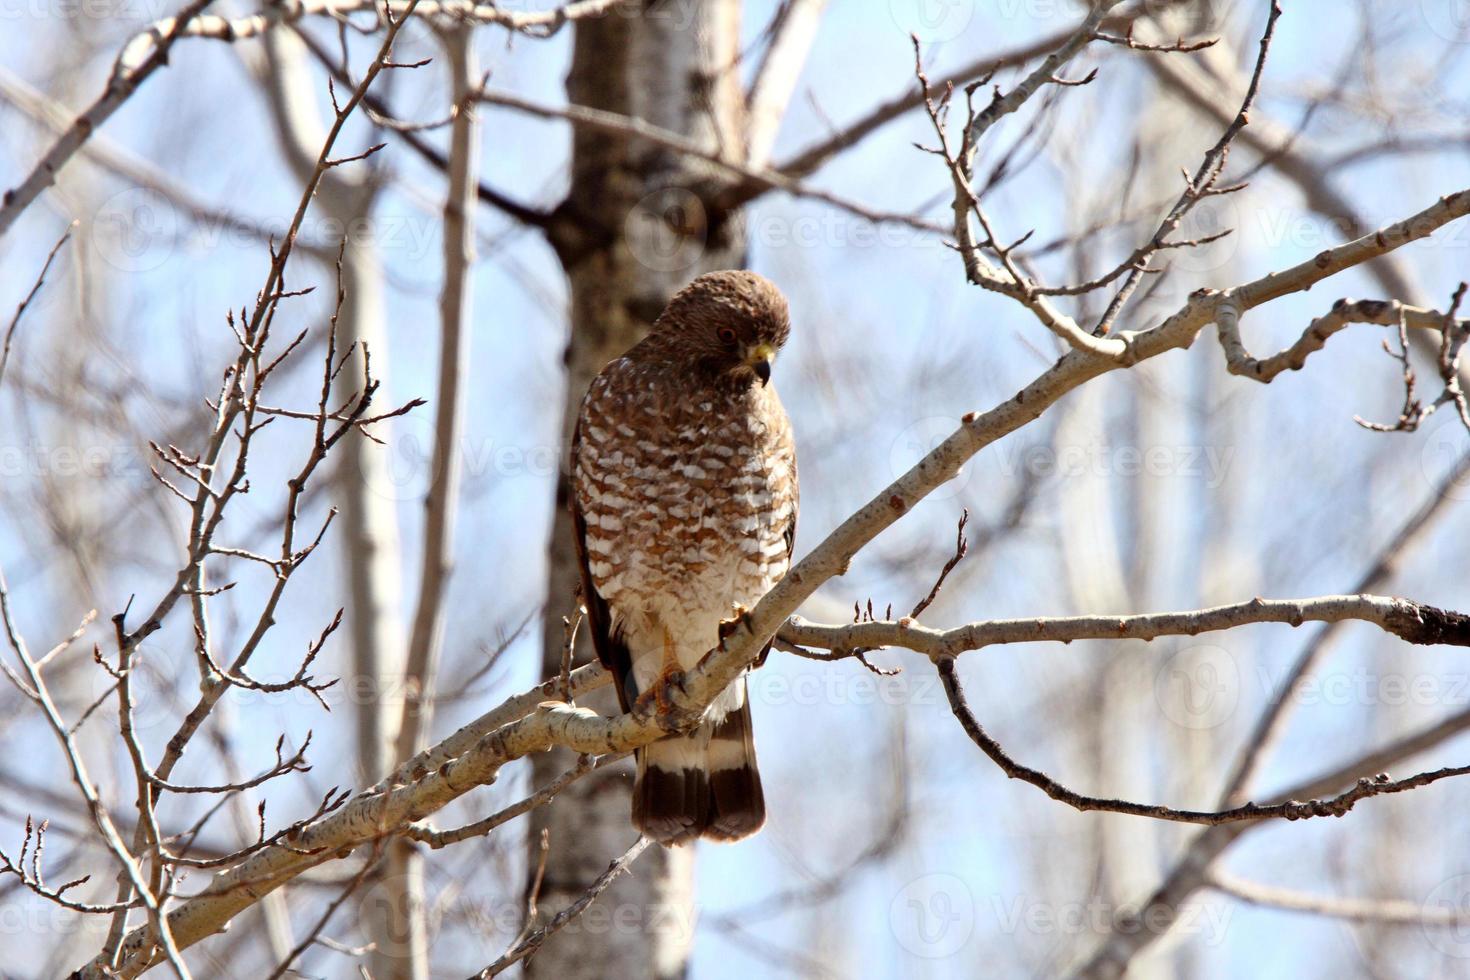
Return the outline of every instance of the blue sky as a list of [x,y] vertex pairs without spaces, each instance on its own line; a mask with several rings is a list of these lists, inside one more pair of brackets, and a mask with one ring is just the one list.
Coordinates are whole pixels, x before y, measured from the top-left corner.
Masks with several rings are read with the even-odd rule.
[[[1031,461],[1063,460],[1066,472],[1041,480],[1021,530],[973,558],[929,615],[932,622],[1091,611],[1088,597],[1119,595],[1140,609],[1343,591],[1466,442],[1443,413],[1413,436],[1366,433],[1351,417],[1392,418],[1402,394],[1375,327],[1353,327],[1298,372],[1264,387],[1227,376],[1209,330],[1192,349],[1070,397],[1055,415],[983,452],[959,484],[880,537],[844,578],[823,589],[822,619],[860,599],[912,605],[948,553],[960,507],[992,524]],[[887,757],[901,730],[911,764],[911,826],[896,853],[860,871],[838,899],[751,925],[762,943],[823,957],[840,976],[1051,976],[1092,945],[1088,904],[1099,876],[1127,885],[1166,865],[1188,833],[1071,813],[1004,778],[964,740],[919,657],[886,653],[907,672],[876,694],[863,668],[772,657],[753,697],[772,822],[753,842],[700,850],[700,911],[709,919],[840,867],[882,829],[891,787]],[[932,237],[882,234],[819,203],[769,194],[752,206],[750,263],[789,293],[796,330],[776,377],[797,429],[804,485],[799,554],[880,489],[955,418],[1006,398],[1050,362],[1052,340],[1016,306],[966,286],[957,258]],[[137,204],[126,183],[81,164],[0,243],[0,308],[23,296],[41,256],[73,215],[84,221],[48,292],[21,330],[12,371],[38,385],[64,383],[72,360],[97,384],[86,397],[148,432],[207,394],[229,346],[224,311],[250,301],[267,264],[260,245],[164,209],[137,250],[104,220]],[[560,408],[565,289],[553,253],[534,235],[481,212],[461,517],[446,650],[452,680],[539,605]],[[1080,788],[1206,806],[1229,756],[1304,639],[1282,626],[1206,639],[1232,669],[1227,716],[1201,732],[1178,723],[1151,679],[1186,644],[1021,646],[970,654],[963,667],[971,695],[1003,743]],[[18,395],[10,377],[0,395],[1,555],[31,645],[45,648],[94,603],[106,618],[132,594],[155,595],[174,558],[146,474],[129,439]],[[1465,73],[1453,55],[1454,3],[1288,3],[1263,89],[1262,114],[1293,127],[1318,89],[1376,94],[1373,111],[1316,110],[1309,131],[1313,144],[1338,152],[1458,109]],[[199,40],[178,46],[171,63],[101,131],[104,139],[157,166],[212,205],[280,226],[300,191],[278,159],[264,104],[232,49]],[[1466,704],[1457,652],[1413,649],[1355,627],[1332,661],[1337,687],[1311,699],[1260,779],[1274,789]],[[1057,128],[1072,157],[1048,153],[986,203],[1008,234],[1047,241],[1077,227],[1083,208],[1116,209],[1139,114],[1153,111],[1150,75],[1109,49],[1096,84],[1062,95]],[[1324,827],[1309,823],[1258,831],[1228,858],[1239,873],[1310,891],[1360,893],[1352,863],[1407,838],[1424,864],[1394,882],[1415,900],[1467,868],[1442,824],[1465,803],[1457,786],[1424,790],[1421,813],[1389,803]],[[433,388],[441,179],[391,140],[379,163],[395,174],[375,213],[389,329],[386,402],[397,403]],[[911,0],[832,3],[777,144],[777,161],[912,85]],[[1200,978],[1365,970],[1359,935],[1334,922],[1199,898],[1198,929],[1182,937],[1183,962]],[[1133,311],[1140,326],[1200,286],[1226,286],[1305,259],[1337,239],[1287,182],[1267,171],[1219,212],[1239,232]],[[835,160],[812,183],[875,207],[946,220],[948,177],[912,144],[932,139],[923,113],[909,114]],[[1076,17],[1060,0],[953,1],[927,8],[930,74],[1058,29]],[[94,22],[97,50],[76,56],[55,8],[10,6],[0,65],[39,88],[74,78],[73,107],[96,90],[128,27]],[[523,200],[553,204],[564,190],[567,126],[486,108],[483,179]],[[1468,182],[1463,148],[1341,167],[1333,180],[1374,223],[1398,220]],[[240,756],[266,760],[277,733],[315,731],[316,781],[270,796],[283,820],[331,782],[350,737],[346,715],[251,698],[238,703]],[[29,504],[46,492],[111,515],[98,529],[128,560],[99,573],[85,596]],[[479,51],[496,87],[559,103],[570,36],[535,42],[484,30]],[[286,673],[340,600],[339,564],[326,552],[287,601],[257,674]],[[1451,608],[1470,608],[1459,506],[1403,567],[1390,590]],[[1174,176],[1217,137],[1214,129],[1179,113],[1145,124],[1142,201],[1177,193]],[[1287,343],[1339,296],[1380,296],[1378,284],[1354,270],[1247,320],[1248,343],[1259,352]],[[539,640],[526,634],[480,685],[440,710],[435,731],[443,735],[533,679]],[[407,481],[380,489],[398,499],[408,569],[416,560],[427,412],[385,435]],[[1464,223],[1404,252],[1428,303],[1442,304],[1469,267]],[[739,940],[702,927],[692,963],[696,979],[788,974]],[[230,531],[245,535],[273,512],[273,492],[305,447],[284,435],[256,460],[257,494],[243,500]],[[6,105],[0,108],[0,182],[11,186],[40,150],[35,129]],[[20,720],[3,729],[5,741],[34,749],[26,776],[52,782],[57,762],[41,726]],[[106,453],[117,481],[82,489],[57,462],[64,448]],[[169,669],[188,634],[177,625],[156,641],[158,705],[190,684]],[[393,95],[408,116],[442,113],[443,94],[427,68]],[[1341,70],[1362,48],[1364,16],[1394,73],[1370,84]],[[508,936],[461,938],[443,957],[447,975],[493,958]],[[1459,960],[1424,935],[1391,947],[1447,977]],[[1108,558],[1144,547],[1157,559],[1119,594]],[[1137,841],[1137,868],[1097,868],[1100,835]],[[237,639],[259,581],[220,605],[221,634]],[[1393,675],[1430,681],[1427,696],[1390,704],[1381,683]],[[471,816],[510,798],[510,783],[474,795],[453,813]],[[327,287],[292,308],[294,325],[318,326]],[[1253,50],[1260,3],[1228,31],[1243,52]],[[1158,467],[1130,476],[1117,452],[1157,449]],[[282,401],[306,402],[314,367],[290,380]],[[1133,233],[1105,237],[1100,269],[1119,257]],[[772,4],[749,4],[744,29],[753,40]],[[302,261],[293,278],[330,287],[323,268]],[[1465,741],[1443,745],[1421,769],[1454,762]],[[68,311],[77,289],[88,299],[83,322],[57,323]],[[323,653],[324,669],[345,671],[345,644]],[[1113,705],[1104,727],[1078,721],[1101,702]],[[478,876],[465,896],[500,895],[496,882]],[[1003,147],[1020,132],[1024,113],[992,136]],[[1414,80],[1446,63],[1435,85]]]

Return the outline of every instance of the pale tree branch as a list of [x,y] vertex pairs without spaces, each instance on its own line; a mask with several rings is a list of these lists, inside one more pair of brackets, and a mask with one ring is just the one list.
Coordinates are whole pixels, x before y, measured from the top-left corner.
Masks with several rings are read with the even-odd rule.
[[1296,912],[1350,921],[1421,926],[1454,926],[1470,921],[1470,913],[1455,909],[1428,909],[1424,903],[1397,899],[1362,899],[1313,894],[1254,882],[1213,869],[1204,882],[1205,887],[1247,904],[1276,910]]
[[[370,12],[380,19],[386,16],[400,20],[411,6],[420,18],[440,21],[446,26],[461,24],[496,26],[542,38],[551,36],[567,25],[579,20],[602,16],[634,0],[575,0],[548,10],[505,9],[471,0],[421,0],[416,4],[400,0],[284,0],[259,13],[233,18],[213,15],[197,17],[184,27],[178,36],[208,39],[231,43],[258,37],[277,27],[294,24],[306,18],[321,17],[345,24],[352,15]],[[133,38],[124,50],[123,61],[148,45],[150,40],[173,29],[177,18],[168,18],[150,25]]]
[[[436,387],[432,476],[424,506],[423,538],[418,597],[404,664],[404,698],[391,765],[406,760],[422,747],[431,723],[443,641],[446,595],[453,566],[452,546],[459,493],[465,402],[464,382],[469,358],[468,331],[472,316],[471,276],[475,258],[475,215],[480,130],[474,98],[479,80],[472,25],[465,25],[442,33],[454,106],[443,229],[444,280],[440,296],[440,352]],[[388,922],[374,922],[369,937],[375,946],[370,971],[383,980],[416,980],[430,975],[423,856],[408,840],[394,840],[387,847],[387,871],[382,884],[390,891]]]
[[1417,330],[1443,331],[1450,327],[1470,330],[1470,320],[1447,319],[1446,313],[1408,305],[1395,300],[1353,300],[1341,299],[1326,314],[1313,320],[1299,339],[1288,347],[1263,359],[1257,359],[1248,352],[1241,338],[1239,312],[1227,302],[1221,306],[1217,318],[1218,337],[1225,355],[1227,371],[1236,375],[1267,383],[1284,371],[1302,369],[1311,354],[1323,349],[1331,336],[1352,323],[1364,323],[1392,327],[1402,325]]
[[1470,616],[1404,599],[1370,595],[1339,595],[1303,599],[1255,600],[1191,611],[1110,616],[1043,617],[984,621],[947,629],[928,628],[912,618],[836,625],[816,625],[794,616],[777,634],[789,643],[844,652],[887,646],[906,648],[935,660],[994,645],[1033,642],[1071,642],[1077,640],[1150,640],[1165,636],[1191,636],[1258,623],[1279,623],[1298,627],[1308,622],[1331,623],[1357,621],[1371,624],[1410,643],[1425,645],[1446,644],[1470,647]]
[[497,827],[539,806],[551,803],[561,791],[587,774],[625,758],[627,752],[610,754],[595,758],[583,755],[574,767],[531,795],[480,820],[462,827],[437,832],[427,825],[410,825],[405,831],[406,836],[433,849],[438,849],[473,838],[485,836]]
[[780,126],[811,46],[815,39],[827,0],[785,0],[778,13],[772,38],[758,67],[747,98],[747,132],[744,164],[755,171],[768,165]]
[[475,259],[474,220],[478,166],[479,125],[472,101],[478,79],[471,27],[464,27],[444,34],[455,104],[463,110],[456,114],[452,128],[448,187],[443,218],[444,277],[440,298],[440,349],[436,389],[432,480],[425,503],[424,536],[417,603],[404,671],[408,685],[397,737],[396,766],[417,752],[428,729],[442,641],[445,594],[453,565],[452,551],[462,456],[460,442],[464,427],[464,386],[468,357],[468,326],[472,316],[471,274]]
[[144,44],[130,43],[120,56],[102,94],[76,118],[23,180],[0,197],[0,237],[4,236],[16,219],[40,194],[54,183],[58,172],[84,144],[94,131],[107,121],[157,69],[167,64],[170,47],[185,33],[188,25],[214,0],[191,0],[179,14],[147,32],[139,40]]

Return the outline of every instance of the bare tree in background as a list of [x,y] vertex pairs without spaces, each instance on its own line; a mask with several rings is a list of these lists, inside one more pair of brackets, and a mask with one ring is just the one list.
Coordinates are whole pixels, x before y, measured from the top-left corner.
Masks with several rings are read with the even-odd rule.
[[[111,39],[84,18],[60,50],[115,54],[100,95],[0,72],[0,98],[41,134],[0,201],[0,239],[17,307],[0,325],[0,434],[109,430],[147,455],[140,479],[105,471],[82,491],[58,481],[55,458],[4,504],[5,736],[26,747],[1,772],[0,898],[82,930],[24,967],[48,976],[283,975],[637,977],[685,976],[698,928],[777,974],[873,975],[873,953],[855,939],[878,873],[894,886],[877,911],[897,950],[966,975],[992,970],[1086,977],[1206,974],[1213,966],[1191,929],[1203,896],[1349,923],[1371,969],[1453,965],[1469,879],[1413,844],[1457,811],[1467,768],[1444,752],[1470,725],[1470,706],[1434,713],[1369,702],[1355,743],[1319,758],[1285,751],[1302,691],[1348,638],[1388,665],[1424,649],[1431,674],[1470,641],[1463,577],[1415,554],[1464,563],[1451,524],[1470,461],[1462,353],[1470,332],[1462,243],[1470,182],[1447,170],[1387,212],[1343,185],[1354,169],[1465,145],[1454,103],[1463,31],[1430,61],[1428,37],[1394,35],[1365,4],[1350,57],[1337,70],[1270,74],[1295,13],[1271,2],[1078,2],[1012,49],[967,51],[951,66],[944,25],[918,18],[895,94],[784,148],[810,58],[842,5],[784,0],[756,13],[737,0],[581,0],[527,9],[439,0],[304,0],[242,12],[195,0]],[[532,414],[561,450],[589,379],[645,332],[675,289],[707,270],[760,264],[772,241],[750,229],[776,201],[898,237],[980,308],[911,313],[920,335],[900,336],[883,320],[923,300],[899,274],[836,286],[791,264],[768,272],[817,315],[796,324],[806,371],[793,379],[807,502],[796,566],[669,695],[669,709],[618,713],[604,672],[576,642],[577,578],[561,469],[508,504],[503,537],[481,543],[476,417],[484,349],[562,351]],[[863,710],[847,729],[839,699],[801,707],[774,753],[791,779],[751,865],[795,867],[746,905],[695,892],[694,850],[651,847],[628,824],[629,753],[674,727],[687,729],[774,636],[779,670],[906,692],[895,719]],[[1359,417],[1362,439],[1332,462],[1365,485],[1401,471],[1412,439],[1453,437],[1454,456],[1355,525],[1329,482],[1302,489],[1223,464],[1209,496],[1119,462],[1069,475],[1030,467],[976,487],[967,474],[1008,446],[1050,455],[1098,445],[1230,447],[1282,439],[1283,390],[1317,383]],[[231,146],[272,161],[290,194],[260,191],[263,220],[192,189],[192,156],[167,169],[111,138],[133,105],[235,53],[261,96]],[[124,244],[149,230],[156,208],[188,227],[230,234],[241,259],[144,297],[147,328],[185,291],[210,313],[187,362],[129,347],[111,296],[150,279],[141,250],[95,259],[110,240],[70,214],[113,214]],[[1020,913],[960,910],[977,885],[926,848],[1015,828],[1023,894],[1102,910],[1078,933],[1046,946]],[[1344,876],[1339,894],[1251,879],[1222,859],[1287,824],[1330,857],[1339,825],[1387,855]],[[539,341],[485,274],[509,269],[534,292],[517,240],[543,242],[567,300],[536,303],[562,335]],[[1242,648],[1305,626],[1301,648],[1256,650],[1274,672],[1230,719],[1192,716],[1247,659],[1189,639],[1206,632]],[[526,126],[568,126],[567,183],[501,187]],[[830,190],[829,163],[904,125],[903,168],[852,194]],[[1270,196],[1294,195],[1335,233],[1288,259],[1243,240],[1285,209]],[[1245,528],[1252,497],[1265,491],[1302,510],[1287,547]],[[389,493],[405,427],[424,426],[422,500]],[[534,74],[570,34],[564,102],[524,94],[517,70]],[[992,684],[1011,644],[1048,659],[1049,677]],[[872,435],[907,419],[912,401],[918,450],[898,465]],[[391,229],[433,226],[437,251],[402,260]],[[433,297],[437,329],[394,317],[415,292]],[[957,801],[995,771],[1012,782],[986,791],[984,823]],[[1432,86],[1448,93],[1426,121],[1403,107]],[[982,589],[1047,604],[1011,618]],[[1330,281],[1361,274],[1377,295],[1353,300]],[[125,209],[94,204],[104,180],[124,184]],[[828,730],[851,734],[849,755],[829,766]],[[510,678],[512,649],[535,663],[533,685]],[[515,534],[550,496],[550,528]],[[501,565],[503,594],[463,574]],[[856,807],[840,804],[843,781],[875,788]],[[1373,328],[1385,339],[1381,353],[1349,341]],[[544,584],[519,587],[544,549]]]

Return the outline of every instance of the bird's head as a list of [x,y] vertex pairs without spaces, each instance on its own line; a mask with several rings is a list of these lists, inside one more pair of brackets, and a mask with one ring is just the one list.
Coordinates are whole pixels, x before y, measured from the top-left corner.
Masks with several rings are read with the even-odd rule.
[[672,298],[655,325],[652,336],[671,353],[691,364],[696,372],[711,383],[768,384],[775,356],[786,342],[790,328],[788,304],[774,283],[755,273],[741,270],[710,272],[695,279]]

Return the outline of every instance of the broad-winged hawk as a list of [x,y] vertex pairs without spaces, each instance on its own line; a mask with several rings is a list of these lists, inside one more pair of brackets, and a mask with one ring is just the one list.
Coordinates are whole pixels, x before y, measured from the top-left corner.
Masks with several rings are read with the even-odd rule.
[[[582,403],[573,443],[573,514],[588,624],[599,659],[613,672],[621,705],[626,712],[639,697],[657,697],[670,677],[693,666],[719,642],[720,625],[752,605],[783,575],[790,562],[798,500],[795,453],[789,420],[770,382],[771,362],[789,335],[789,312],[781,292],[765,278],[743,270],[702,274],[672,298],[646,338],[602,369]],[[666,737],[639,750],[632,812],[634,825],[653,840],[676,845],[700,836],[731,841],[756,832],[766,819],[743,675],[713,702],[700,726],[688,734]]]

